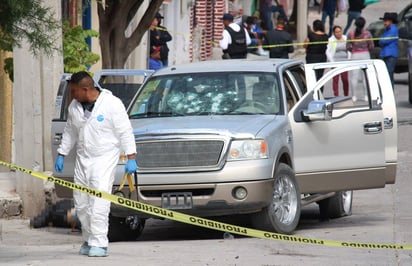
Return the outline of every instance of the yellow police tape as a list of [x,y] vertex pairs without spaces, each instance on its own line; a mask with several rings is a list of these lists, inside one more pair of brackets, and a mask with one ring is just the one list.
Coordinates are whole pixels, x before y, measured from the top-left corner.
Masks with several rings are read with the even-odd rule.
[[292,235],[287,235],[253,229],[219,222],[199,217],[193,216],[170,210],[150,205],[114,195],[74,183],[25,168],[6,162],[0,160],[0,164],[11,169],[17,170],[33,176],[65,187],[107,200],[115,204],[141,212],[168,219],[193,225],[225,232],[257,238],[297,243],[298,244],[309,244],[323,246],[354,248],[379,249],[412,250],[412,245],[408,244],[386,244],[358,242],[335,241],[331,240],[310,238]]

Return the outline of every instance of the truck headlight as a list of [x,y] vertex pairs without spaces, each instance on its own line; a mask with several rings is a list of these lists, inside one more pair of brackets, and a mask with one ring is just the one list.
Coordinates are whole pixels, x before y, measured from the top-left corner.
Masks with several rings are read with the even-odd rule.
[[232,141],[228,156],[229,161],[237,160],[260,159],[264,159],[268,158],[267,149],[267,145],[266,141],[262,140],[235,140],[237,141]]

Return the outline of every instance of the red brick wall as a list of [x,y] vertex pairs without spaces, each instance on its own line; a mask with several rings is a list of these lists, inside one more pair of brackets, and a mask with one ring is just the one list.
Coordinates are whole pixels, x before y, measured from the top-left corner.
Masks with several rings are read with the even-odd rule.
[[[196,0],[195,5],[191,9],[191,34],[193,35],[195,29],[201,29],[200,56],[200,60],[206,60],[212,57],[213,43],[219,41],[221,37],[223,29],[223,26],[221,18],[225,12],[226,4],[226,0]],[[193,61],[193,58],[198,56],[193,54],[193,43],[192,41],[191,52],[191,61]]]
[[222,35],[223,29],[224,28],[222,18],[224,13],[226,13],[226,5],[224,0],[217,0],[215,6],[215,18],[213,22],[215,26],[214,36],[214,41],[217,42],[221,39]]

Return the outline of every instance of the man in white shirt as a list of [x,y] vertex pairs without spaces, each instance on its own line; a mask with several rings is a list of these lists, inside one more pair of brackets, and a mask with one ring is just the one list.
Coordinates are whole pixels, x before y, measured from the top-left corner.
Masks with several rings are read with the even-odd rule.
[[231,14],[227,13],[222,18],[225,28],[223,31],[222,38],[219,43],[219,44],[222,49],[224,53],[222,57],[224,59],[237,59],[246,58],[247,54],[247,46],[251,44],[251,40],[248,33],[244,27],[240,25],[233,22],[234,18]]

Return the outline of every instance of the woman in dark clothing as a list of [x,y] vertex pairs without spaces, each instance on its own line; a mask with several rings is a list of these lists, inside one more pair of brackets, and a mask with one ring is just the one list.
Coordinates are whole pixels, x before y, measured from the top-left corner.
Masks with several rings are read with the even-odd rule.
[[[306,63],[314,63],[325,62],[327,61],[326,52],[328,41],[328,35],[324,31],[324,26],[320,20],[315,20],[313,23],[313,30],[308,33],[308,37],[305,40],[304,48],[306,48]],[[315,70],[317,81],[323,76],[324,68]],[[323,93],[323,88],[322,91]]]

